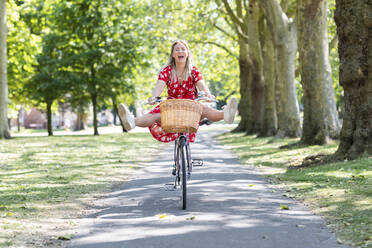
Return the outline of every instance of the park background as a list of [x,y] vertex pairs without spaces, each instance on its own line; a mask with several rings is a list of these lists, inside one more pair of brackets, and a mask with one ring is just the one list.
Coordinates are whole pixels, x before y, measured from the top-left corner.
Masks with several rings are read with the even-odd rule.
[[[120,125],[115,113],[119,103],[126,102],[134,113],[142,114],[145,101],[150,96],[157,79],[157,73],[166,62],[172,42],[179,39],[188,40],[195,61],[211,91],[220,102],[218,108],[225,104],[232,95],[240,100],[239,117],[233,132],[222,137],[221,142],[231,146],[245,162],[253,160],[252,144],[265,150],[294,151],[301,155],[292,157],[285,153],[278,161],[271,157],[254,162],[266,166],[279,166],[282,170],[272,178],[290,181],[305,180],[303,171],[285,171],[289,166],[305,168],[313,177],[307,185],[300,183],[293,188],[299,189],[299,198],[315,198],[322,194],[337,196],[335,200],[313,202],[343,235],[341,241],[359,246],[371,244],[371,176],[370,161],[371,137],[369,95],[351,104],[345,97],[344,88],[354,88],[349,82],[359,80],[350,66],[350,76],[340,80],[341,65],[339,56],[360,52],[358,37],[365,38],[358,22],[349,30],[343,28],[347,23],[348,14],[357,16],[364,6],[364,0],[354,6],[356,11],[344,14],[348,7],[341,0],[337,9],[335,1],[276,0],[264,1],[133,1],[37,0],[19,1],[2,1],[1,12],[6,19],[6,27],[0,30],[2,38],[6,38],[7,63],[1,75],[0,122],[1,137],[21,136],[27,133],[46,133],[51,136],[61,130],[79,131],[88,128],[93,136],[99,136],[99,126]],[[59,202],[78,198],[82,189],[73,187],[84,182],[86,175],[77,167],[64,175],[63,166],[83,164],[88,168],[91,161],[87,155],[94,153],[95,160],[108,158],[98,156],[102,150],[110,154],[125,149],[128,153],[115,155],[118,168],[134,166],[125,161],[132,161],[134,150],[126,148],[131,141],[144,139],[140,146],[133,148],[156,151],[157,144],[150,144],[151,137],[140,134],[127,134],[122,127],[123,136],[93,137],[79,137],[64,145],[74,150],[78,147],[94,147],[81,158],[65,155],[62,144],[72,138],[57,137],[29,139],[25,137],[1,141],[2,171],[2,190],[0,211],[3,217],[2,228],[9,230],[2,238],[4,245],[23,241],[13,241],[15,233],[32,233],[16,221],[41,210],[49,198],[57,197]],[[354,50],[340,53],[338,41],[346,41],[345,36],[353,36],[356,40]],[[92,174],[109,173],[103,178],[114,180],[109,161],[105,160],[101,164],[109,167],[104,170],[100,167]],[[51,181],[72,188],[61,188],[63,197],[47,187]],[[360,125],[344,125],[343,144],[339,145],[341,127],[346,117],[352,123],[365,123]],[[118,142],[104,148],[90,145],[110,138]],[[90,193],[99,191],[93,176],[89,182],[93,185]],[[33,194],[45,189],[46,194],[35,198]],[[27,175],[40,169],[42,173],[36,177]],[[366,81],[360,80],[361,93]],[[330,162],[315,169],[311,166]],[[24,172],[25,178],[18,174],[11,171]],[[40,188],[29,188],[36,183]],[[335,19],[339,21],[338,33]],[[113,185],[108,179],[105,185]]]

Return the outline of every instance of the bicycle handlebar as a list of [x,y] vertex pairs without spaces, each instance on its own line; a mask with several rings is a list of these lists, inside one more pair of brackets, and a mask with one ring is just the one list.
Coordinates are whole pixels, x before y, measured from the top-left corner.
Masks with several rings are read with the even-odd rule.
[[[198,97],[195,99],[193,100],[198,101],[204,101],[215,102],[219,102],[215,99],[214,99],[206,97],[206,96],[205,92],[201,91],[200,93],[199,91]],[[155,100],[151,102],[145,103],[151,105],[158,103],[161,103],[163,101],[161,97],[155,97]]]

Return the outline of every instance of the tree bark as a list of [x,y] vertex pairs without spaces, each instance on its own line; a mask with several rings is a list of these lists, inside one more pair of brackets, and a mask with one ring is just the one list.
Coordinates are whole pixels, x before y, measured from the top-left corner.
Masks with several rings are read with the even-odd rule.
[[276,80],[275,69],[275,57],[274,59],[275,52],[273,44],[273,40],[270,31],[269,31],[265,20],[263,20],[261,26],[261,44],[262,44],[263,68],[265,81],[264,98],[264,109],[263,124],[260,131],[259,136],[265,137],[270,136],[274,136],[277,132],[278,123],[276,110],[275,95],[275,84]]
[[304,118],[303,121],[303,130],[301,142],[308,145],[322,145],[328,143],[329,136],[337,137],[340,126],[337,113],[333,87],[331,69],[329,60],[328,39],[327,2],[327,0],[299,0],[297,11],[297,22],[299,54],[301,77],[301,82],[303,89]]
[[251,82],[252,112],[252,130],[247,130],[247,134],[252,134],[259,133],[263,124],[264,98],[265,83],[263,75],[263,60],[261,52],[261,46],[260,42],[259,35],[258,23],[260,15],[260,10],[258,5],[257,0],[251,0],[249,4],[247,17],[248,17],[247,25],[248,27],[248,35],[249,53],[252,63],[252,75]]
[[240,89],[241,99],[238,108],[241,118],[241,120],[237,127],[232,132],[249,132],[253,127],[253,118],[251,110],[252,108],[251,87],[250,82],[251,84],[251,73],[252,63],[249,58],[248,51],[248,44],[246,44],[245,40],[239,37],[239,47],[240,51],[239,55],[240,83]]
[[98,130],[97,111],[97,87],[95,81],[96,79],[95,74],[96,76],[96,71],[93,64],[90,65],[91,75],[91,97],[93,108],[93,119],[94,135],[99,135]]
[[52,118],[52,112],[51,108],[53,103],[53,101],[49,101],[45,102],[47,103],[47,124],[48,136],[53,136]]
[[83,107],[79,107],[77,113],[77,118],[76,123],[74,127],[74,131],[84,130],[86,127],[85,128],[86,115],[84,111],[84,108]]
[[340,74],[339,73],[340,83],[344,89],[344,96],[345,112],[343,124],[340,136],[340,144],[335,154],[336,159],[354,159],[364,154],[370,156],[372,153],[372,54],[372,2],[368,0],[351,1],[347,0],[336,0],[336,5],[335,18],[339,40]]
[[17,131],[20,132],[20,117],[22,108],[21,107],[18,111],[17,116]]
[[94,135],[99,135],[98,130],[97,112],[97,95],[93,93],[92,95],[91,93],[91,97],[93,108],[93,123],[94,131]]
[[253,129],[253,121],[254,121],[252,113],[252,80],[253,64],[250,57],[248,31],[249,33],[248,24],[248,12],[243,16],[243,8],[241,0],[236,0],[236,11],[234,12],[231,7],[227,0],[222,0],[225,7],[226,11],[234,25],[237,34],[239,39],[239,58],[240,80],[240,89],[241,99],[238,108],[241,120],[237,128],[234,129],[233,132],[244,132],[251,133]]
[[292,20],[287,18],[286,14],[282,10],[278,1],[279,0],[268,0],[264,1],[259,1],[262,7],[271,33],[273,37],[276,54],[276,61],[277,83],[276,87],[277,105],[278,127],[277,137],[297,137],[301,136],[301,127],[298,103],[296,93],[295,80],[295,58],[297,47],[297,33],[295,24]]
[[59,103],[59,109],[61,117],[60,120],[60,126],[63,127],[65,126],[64,118],[66,109],[65,104],[66,103],[60,102]]
[[6,0],[0,0],[0,139],[5,138],[11,138],[8,125],[7,109],[8,101],[8,95],[7,74],[7,48],[6,44],[7,36],[7,32],[6,9]]

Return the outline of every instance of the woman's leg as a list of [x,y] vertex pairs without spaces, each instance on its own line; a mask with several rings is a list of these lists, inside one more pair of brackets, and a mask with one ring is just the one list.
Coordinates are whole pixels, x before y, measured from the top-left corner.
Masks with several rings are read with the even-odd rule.
[[232,97],[228,103],[223,110],[224,111],[221,111],[208,107],[204,105],[203,106],[201,119],[207,118],[209,120],[213,122],[224,120],[225,122],[230,124],[233,123],[236,113],[238,104],[236,98]]
[[147,127],[152,125],[155,121],[159,121],[160,123],[160,113],[154,114],[146,114],[140,117],[136,118],[134,116],[129,110],[127,106],[124,104],[120,104],[118,108],[118,114],[121,121],[127,131],[131,130],[131,129],[135,128],[135,126],[143,127]]
[[222,111],[217,110],[204,105],[203,106],[201,119],[207,118],[209,120],[213,122],[216,122],[224,119],[224,112]]
[[141,127],[148,127],[152,125],[153,123],[157,121],[160,122],[160,113],[152,114],[148,113],[150,114],[146,114],[139,117],[135,118],[135,125]]

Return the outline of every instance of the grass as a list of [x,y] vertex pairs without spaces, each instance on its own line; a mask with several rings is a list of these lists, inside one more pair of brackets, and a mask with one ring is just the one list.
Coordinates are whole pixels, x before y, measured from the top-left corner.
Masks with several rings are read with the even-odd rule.
[[[89,209],[89,202],[102,195],[115,185],[122,183],[137,169],[142,167],[146,161],[151,160],[158,150],[160,143],[154,141],[149,133],[126,133],[95,136],[89,135],[84,136],[20,137],[9,140],[0,140],[0,247],[39,247],[47,245],[46,240],[57,240],[70,235],[69,229],[75,225],[74,220],[82,209]],[[59,244],[48,244],[54,247]],[[137,154],[147,154],[141,157]]]
[[[23,134],[40,133],[46,133],[47,135],[48,130],[46,129],[36,129],[20,127],[20,131],[17,130],[17,127],[12,127],[12,129],[10,130],[12,134],[18,133]],[[60,128],[56,129],[53,129],[53,132],[63,131],[66,129]]]
[[325,146],[318,146],[298,147],[283,149],[278,147],[293,143],[299,140],[291,139],[257,138],[253,136],[247,136],[242,133],[229,133],[220,136],[219,140],[234,151],[244,164],[253,164],[261,169],[264,174],[283,189],[284,194],[302,201],[314,212],[324,217],[331,228],[337,230],[338,241],[355,247],[372,247],[372,158],[368,157],[353,161],[346,161],[293,170],[286,170],[291,165],[296,164],[307,156],[321,153],[326,154],[334,153],[337,148],[337,143]]

